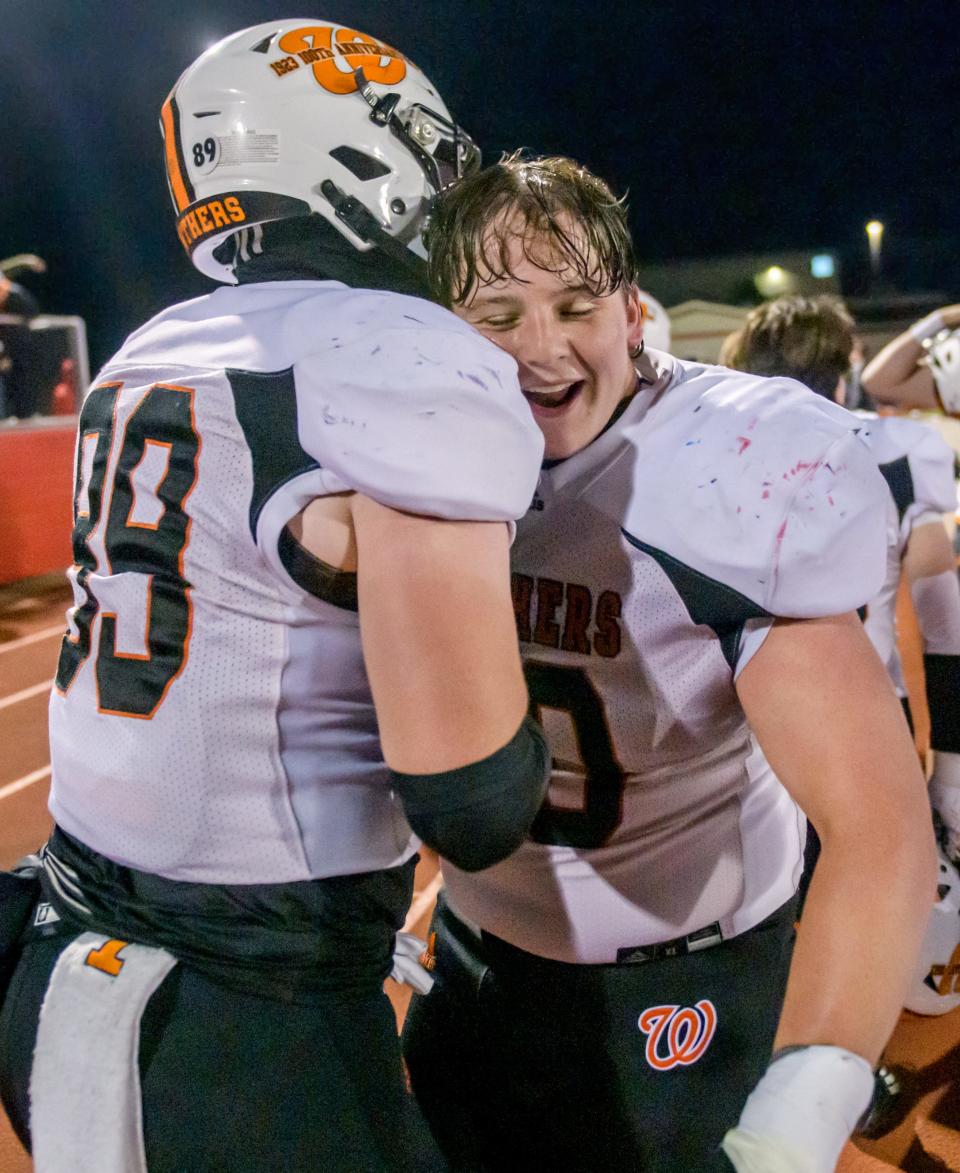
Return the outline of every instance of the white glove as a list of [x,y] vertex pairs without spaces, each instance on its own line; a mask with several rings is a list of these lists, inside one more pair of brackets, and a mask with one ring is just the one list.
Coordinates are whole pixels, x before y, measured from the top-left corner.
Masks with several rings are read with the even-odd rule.
[[834,1173],[840,1153],[872,1097],[874,1082],[873,1071],[865,1059],[840,1048],[829,1046],[809,1046],[791,1050],[773,1061],[748,1099],[736,1128],[727,1133],[721,1146],[737,1173]]
[[417,993],[428,994],[434,983],[434,979],[423,958],[431,958],[426,941],[410,933],[398,932],[396,936],[393,964],[390,976],[396,982],[410,985]]
[[928,787],[931,804],[943,824],[942,846],[944,852],[954,864],[960,865],[960,754],[943,751],[933,751],[933,769]]

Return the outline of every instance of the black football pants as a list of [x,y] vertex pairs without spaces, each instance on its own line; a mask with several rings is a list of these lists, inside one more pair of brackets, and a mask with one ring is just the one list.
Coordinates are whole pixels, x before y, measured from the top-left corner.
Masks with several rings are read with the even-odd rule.
[[535,958],[484,934],[481,941],[443,906],[436,915],[436,983],[429,996],[413,998],[404,1032],[404,1051],[416,1096],[453,1170],[589,1173],[698,1173],[731,1168],[717,1149],[726,1130],[735,1125],[746,1098],[767,1067],[783,998],[793,939],[794,901],[754,929],[723,944],[682,956],[626,965],[569,965]]
[[[150,1173],[424,1173],[444,1168],[404,1085],[393,1011],[384,995],[340,999],[327,992],[306,1004],[282,1002],[231,989],[179,963],[149,1001],[142,1023],[139,1054],[145,1145]],[[25,945],[0,1012],[0,1092],[15,1129],[25,1145],[29,1145],[29,1081],[39,1010],[54,963],[71,936],[60,935]],[[96,1053],[90,1055],[88,1078],[96,1080]]]

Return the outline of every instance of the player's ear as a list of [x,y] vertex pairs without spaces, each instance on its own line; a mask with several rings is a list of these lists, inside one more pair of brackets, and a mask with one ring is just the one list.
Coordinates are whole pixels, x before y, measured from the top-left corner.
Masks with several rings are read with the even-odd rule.
[[627,321],[627,336],[628,350],[632,352],[639,347],[643,339],[645,315],[645,308],[636,285],[631,284],[624,287],[624,295],[626,303]]

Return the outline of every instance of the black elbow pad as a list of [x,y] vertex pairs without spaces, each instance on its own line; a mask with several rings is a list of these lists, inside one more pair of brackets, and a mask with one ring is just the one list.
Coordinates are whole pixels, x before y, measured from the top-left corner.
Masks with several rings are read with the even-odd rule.
[[541,727],[527,715],[513,738],[505,746],[486,758],[451,771],[422,775],[401,774],[391,770],[393,782],[413,831],[426,844],[463,871],[479,871],[501,861],[518,848],[528,834],[544,798],[552,762]]

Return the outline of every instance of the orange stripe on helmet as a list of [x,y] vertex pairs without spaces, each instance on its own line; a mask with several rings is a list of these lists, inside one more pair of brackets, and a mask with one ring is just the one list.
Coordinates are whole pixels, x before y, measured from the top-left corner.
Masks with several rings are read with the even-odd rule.
[[174,97],[172,92],[163,105],[161,111],[161,123],[163,130],[165,161],[170,190],[178,212],[183,212],[191,201],[182,169],[178,141],[177,120],[174,108]]

